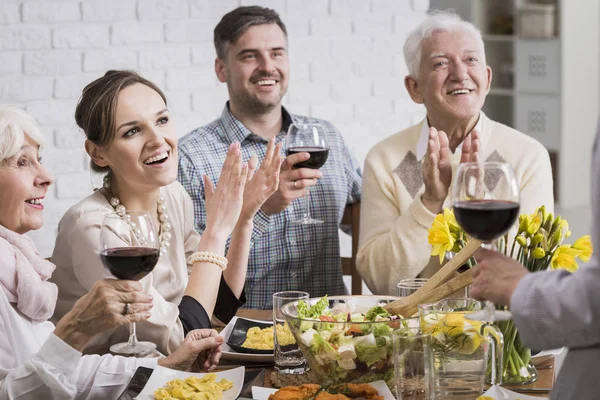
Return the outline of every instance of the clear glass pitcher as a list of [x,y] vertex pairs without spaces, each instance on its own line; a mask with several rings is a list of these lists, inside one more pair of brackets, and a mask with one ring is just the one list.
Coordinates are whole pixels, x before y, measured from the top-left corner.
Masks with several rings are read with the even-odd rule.
[[490,351],[492,356],[491,371],[491,384],[502,384],[503,336],[498,328],[488,323],[469,319],[469,314],[482,309],[482,303],[472,299],[463,298],[461,299],[447,299],[431,304],[423,304],[419,306],[420,320],[420,325],[422,332],[431,335],[431,345],[426,348],[426,362],[429,367],[433,399],[473,399],[483,392]]

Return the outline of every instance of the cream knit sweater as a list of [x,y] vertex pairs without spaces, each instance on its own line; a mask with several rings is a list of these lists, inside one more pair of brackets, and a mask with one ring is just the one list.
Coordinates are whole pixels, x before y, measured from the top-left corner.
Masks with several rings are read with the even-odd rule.
[[[424,121],[381,141],[367,155],[364,167],[359,249],[357,257],[357,269],[372,293],[395,295],[395,287],[400,279],[431,276],[440,268],[439,257],[430,257],[431,247],[427,240],[428,230],[436,216],[423,205],[421,199],[424,189],[421,167],[421,160],[417,160],[416,150]],[[511,128],[491,120],[481,113],[481,149],[483,160],[496,161],[505,161],[511,164],[519,182],[521,194],[521,213],[530,213],[543,204],[552,213],[554,204],[552,175],[548,151],[534,139]],[[501,192],[503,188],[492,180],[485,185],[492,194]],[[460,151],[450,156],[454,172],[460,160]],[[451,207],[450,199],[446,198],[444,207]]]

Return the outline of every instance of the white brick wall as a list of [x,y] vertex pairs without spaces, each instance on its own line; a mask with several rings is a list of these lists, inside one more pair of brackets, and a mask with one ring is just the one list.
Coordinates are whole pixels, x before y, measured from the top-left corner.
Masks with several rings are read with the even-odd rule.
[[369,149],[381,139],[407,126],[423,116],[423,109],[408,98],[402,81],[406,72],[402,54],[402,47],[407,31],[420,21],[429,5],[429,0],[88,0],[0,0],[0,103],[11,103],[24,107],[37,118],[47,138],[45,161],[56,177],[56,183],[49,193],[46,205],[46,222],[43,229],[31,234],[43,255],[49,255],[53,246],[57,224],[67,208],[90,193],[99,180],[91,175],[83,145],[85,139],[74,123],[74,109],[83,87],[110,68],[123,68],[138,70],[166,91],[181,135],[218,117],[227,98],[226,86],[218,82],[213,71],[214,55],[212,32],[222,15],[236,6],[257,4],[276,9],[281,15],[288,28],[290,38],[291,80],[285,103],[292,112],[312,115],[331,120],[341,131],[361,164]]

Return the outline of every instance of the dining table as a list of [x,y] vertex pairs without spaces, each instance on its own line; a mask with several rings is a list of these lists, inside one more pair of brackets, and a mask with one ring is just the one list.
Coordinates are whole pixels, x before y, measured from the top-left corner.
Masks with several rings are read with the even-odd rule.
[[[555,359],[551,358],[546,361],[537,365],[538,374],[538,378],[534,383],[523,385],[505,386],[510,390],[536,397],[548,397],[549,393],[553,386],[555,381]],[[272,321],[273,314],[272,310],[240,309],[237,314],[239,317],[258,320]],[[274,369],[271,367],[266,367],[264,387],[272,387],[270,378],[270,374]],[[246,367],[252,369],[252,364]]]
[[[534,397],[548,398],[555,381],[555,361],[553,357],[537,365],[538,375],[538,379],[533,383],[525,385],[506,386],[507,389]],[[259,385],[269,388],[273,388],[272,379],[272,374],[274,374],[274,366],[270,363],[264,363],[244,362],[222,359],[217,369],[220,370],[233,368],[244,365],[248,380],[253,385]],[[135,393],[141,391],[146,381],[148,380],[152,370],[144,369],[140,369],[134,376],[135,385],[129,385],[119,400],[126,400],[133,399]],[[240,309],[237,313],[238,317],[257,320],[272,321],[273,314],[272,310],[244,309]],[[218,330],[222,329],[226,325],[218,321],[213,321],[214,328]],[[412,397],[403,397],[408,400]],[[247,398],[242,396],[240,399]]]

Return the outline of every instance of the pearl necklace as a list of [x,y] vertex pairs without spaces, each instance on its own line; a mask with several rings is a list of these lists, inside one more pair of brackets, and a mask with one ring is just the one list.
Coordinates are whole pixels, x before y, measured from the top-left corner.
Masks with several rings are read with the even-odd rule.
[[[164,204],[164,196],[160,192],[157,202],[157,208],[158,218],[160,222],[160,255],[166,254],[169,247],[172,236],[170,231],[172,227],[168,213]],[[111,173],[105,175],[103,181],[103,186],[108,192],[111,197],[110,202],[111,206],[115,209],[116,213],[122,218],[124,217],[130,226],[141,246],[145,246],[147,243],[147,239],[142,237],[142,233],[135,223],[131,221],[129,215],[126,214],[127,210],[118,197],[113,195],[111,189]]]

